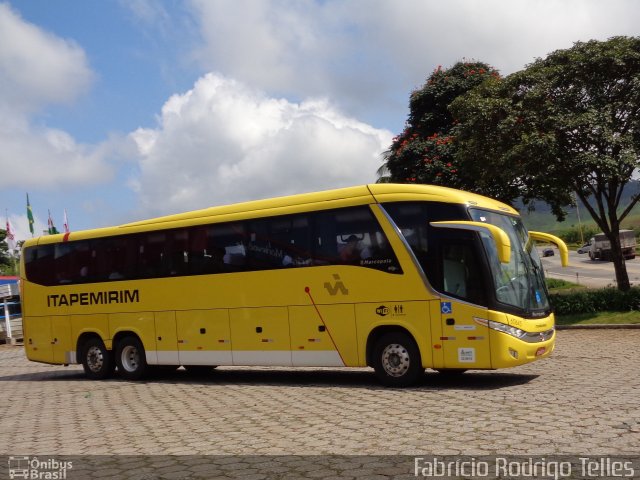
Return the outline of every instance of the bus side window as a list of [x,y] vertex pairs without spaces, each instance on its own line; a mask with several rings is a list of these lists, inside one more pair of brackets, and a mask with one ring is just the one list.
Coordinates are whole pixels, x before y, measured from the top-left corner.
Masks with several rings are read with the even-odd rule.
[[72,283],[74,274],[72,264],[74,245],[67,243],[57,243],[54,248],[54,260],[55,284],[67,284]]
[[203,226],[189,228],[187,256],[188,255],[188,273],[194,275],[209,273],[213,273],[212,256],[207,253],[207,230],[211,227]]
[[258,219],[245,222],[246,230],[246,249],[248,270],[255,271],[276,268],[281,266],[283,254],[281,249],[271,243],[268,232],[269,228],[269,221],[266,219]]
[[166,276],[169,272],[169,260],[165,248],[167,244],[167,232],[149,232],[141,235],[139,249],[139,261],[138,272],[140,277],[145,278]]
[[54,245],[50,244],[31,247],[26,249],[25,256],[26,271],[27,277],[32,282],[47,286],[56,285],[56,279],[54,273]]
[[88,281],[100,281],[118,280],[136,278],[138,275],[137,269],[138,243],[138,235],[129,235],[118,237],[108,237],[91,241],[91,258],[89,264],[89,270]]
[[213,224],[208,231],[207,242],[207,254],[211,255],[213,263],[220,272],[246,271],[247,258],[245,244],[245,228],[243,223],[239,222],[234,223],[220,224]]
[[371,268],[391,273],[402,273],[399,263],[385,235],[373,214],[368,206],[363,206],[323,212],[315,215],[315,250],[314,254],[315,264],[345,264]]
[[189,253],[189,230],[185,229],[180,229],[168,232],[168,242],[166,248],[168,272],[170,276],[176,276],[187,275],[189,272],[189,264],[190,260]]
[[310,229],[309,220],[306,215],[293,215],[295,216],[277,217],[270,219],[269,224],[269,237],[270,243],[279,252],[281,252],[274,267],[299,267],[311,265],[310,240]]
[[88,281],[90,272],[89,268],[91,257],[90,242],[86,240],[84,241],[71,242],[67,244],[69,246],[69,250],[66,256],[64,267],[60,271],[65,271],[65,282],[70,283],[83,283]]
[[336,238],[337,237],[335,215],[333,211],[323,211],[313,214],[314,233],[313,236],[313,265],[329,265],[337,263],[338,254]]

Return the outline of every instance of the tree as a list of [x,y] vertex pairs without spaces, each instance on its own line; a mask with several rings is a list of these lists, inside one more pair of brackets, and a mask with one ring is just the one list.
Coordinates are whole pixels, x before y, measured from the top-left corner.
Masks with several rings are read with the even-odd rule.
[[9,255],[8,250],[8,246],[6,242],[6,230],[0,228],[0,275],[15,275],[14,267],[14,263]]
[[[626,204],[621,204],[622,195],[636,169],[640,168],[640,37],[614,37],[607,41],[578,42],[570,49],[556,51],[504,79],[492,79],[452,103],[451,110],[458,120],[456,161],[459,167],[474,173],[480,192],[486,186],[504,184],[506,188],[494,196],[511,203],[520,196],[526,201],[540,199],[550,204],[558,219],[564,218],[564,208],[573,203],[573,191],[611,242],[613,261],[619,290],[629,290],[630,284],[619,240],[620,224],[640,199],[637,191]],[[481,165],[492,163],[491,169],[483,172]]]
[[482,62],[459,62],[449,69],[443,70],[440,66],[432,73],[423,87],[411,93],[410,100],[410,113],[404,131],[394,139],[390,148],[385,154],[385,163],[379,170],[379,182],[416,183],[427,183],[454,186],[463,188],[469,185],[469,179],[465,177],[458,167],[454,155],[456,144],[453,129],[455,125],[448,107],[455,98],[483,82],[487,77],[498,76],[497,71]]

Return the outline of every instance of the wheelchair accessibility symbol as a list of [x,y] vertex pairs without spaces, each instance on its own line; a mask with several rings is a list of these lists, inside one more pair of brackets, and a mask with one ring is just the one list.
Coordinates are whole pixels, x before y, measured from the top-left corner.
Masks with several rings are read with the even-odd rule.
[[441,302],[441,313],[444,314],[451,314],[452,312],[452,306],[451,302]]

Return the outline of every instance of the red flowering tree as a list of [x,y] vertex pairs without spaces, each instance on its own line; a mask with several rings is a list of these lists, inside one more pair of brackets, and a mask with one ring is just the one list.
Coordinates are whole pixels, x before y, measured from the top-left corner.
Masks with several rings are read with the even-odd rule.
[[404,131],[394,138],[389,150],[385,153],[384,164],[379,170],[379,182],[414,183],[428,183],[470,189],[471,179],[465,176],[454,157],[457,146],[454,132],[455,122],[448,108],[453,100],[475,87],[489,77],[499,77],[498,72],[486,64],[479,62],[458,62],[451,68],[444,70],[439,66],[430,76],[422,88],[411,93],[410,100],[410,112]]

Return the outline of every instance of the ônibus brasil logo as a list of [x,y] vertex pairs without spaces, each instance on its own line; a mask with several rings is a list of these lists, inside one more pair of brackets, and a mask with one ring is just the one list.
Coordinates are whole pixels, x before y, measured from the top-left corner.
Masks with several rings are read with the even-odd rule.
[[51,458],[41,459],[37,457],[21,456],[9,456],[8,460],[9,476],[10,479],[24,479],[57,480],[63,480],[67,478],[67,470],[71,470],[73,466],[71,461],[62,461]]

